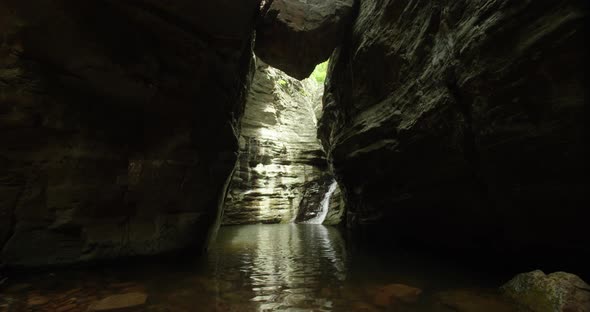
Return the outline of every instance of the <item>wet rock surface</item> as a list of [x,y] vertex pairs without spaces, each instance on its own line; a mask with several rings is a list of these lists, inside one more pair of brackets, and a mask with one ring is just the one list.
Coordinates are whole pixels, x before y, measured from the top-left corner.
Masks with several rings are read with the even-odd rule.
[[328,187],[321,188],[330,179],[325,156],[317,136],[317,119],[321,109],[321,99],[323,88],[313,79],[298,81],[282,72],[259,61],[246,104],[244,116],[241,121],[239,143],[239,159],[225,203],[223,224],[280,223],[292,222],[301,210],[317,209]]
[[398,303],[413,303],[417,301],[423,290],[417,288],[402,284],[390,284],[379,288],[376,290],[374,298],[374,304],[378,306],[385,307],[396,305]]
[[590,311],[590,286],[579,277],[573,274],[562,272],[558,272],[546,274],[539,270],[530,272],[519,274],[500,288],[506,296],[510,298],[535,312],[568,312],[566,311],[586,312]]
[[314,0],[270,0],[265,3],[262,13],[261,21],[257,27],[256,45],[255,50],[258,56],[273,67],[280,69],[296,79],[303,79],[309,77],[316,65],[327,60],[336,46],[340,44],[353,18],[354,0],[336,0],[332,1]]
[[242,112],[252,57],[251,47],[254,22],[259,9],[259,1],[174,1],[42,1],[28,2],[7,0],[0,2],[0,162],[0,262],[12,265],[35,266],[137,255],[149,255],[191,246],[197,250],[203,246],[208,231],[217,217],[219,205],[236,160],[237,137],[233,130]]
[[578,265],[582,270],[590,257],[590,238],[585,231],[588,201],[587,190],[588,154],[583,117],[586,110],[584,70],[588,52],[584,44],[585,25],[588,21],[588,7],[579,1],[421,1],[378,1],[360,1],[359,14],[344,44],[332,55],[319,134],[346,199],[349,224],[377,232],[375,237],[388,237],[399,243],[422,247],[480,251],[484,253],[525,255],[563,265]]
[[92,312],[107,311],[129,311],[136,310],[140,307],[146,304],[146,301],[148,297],[145,293],[136,292],[130,293],[114,295],[108,297],[94,303],[89,306],[88,311]]

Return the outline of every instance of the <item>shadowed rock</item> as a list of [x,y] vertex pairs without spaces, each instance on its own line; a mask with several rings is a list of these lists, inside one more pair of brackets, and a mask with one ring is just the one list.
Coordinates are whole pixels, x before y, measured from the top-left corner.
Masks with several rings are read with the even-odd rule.
[[359,11],[351,32],[330,59],[330,66],[324,99],[324,112],[319,124],[319,134],[344,194],[350,223],[374,232],[381,225],[379,237],[394,237],[398,242],[439,248],[468,249],[497,254],[508,252],[562,263],[577,262],[586,269],[582,256],[590,256],[590,238],[587,234],[587,219],[588,195],[588,152],[584,118],[587,107],[585,79],[588,50],[585,44],[585,25],[588,21],[588,8],[582,1],[511,1],[507,0],[479,1],[389,1],[365,0],[360,2]]
[[298,79],[304,79],[312,73],[316,65],[328,59],[335,47],[339,45],[352,19],[354,0],[337,0],[333,1],[315,0],[274,0],[267,3],[262,13],[262,20],[257,29],[255,52],[260,58],[270,65],[277,68]]
[[573,274],[562,272],[556,272],[547,275],[539,270],[530,272],[519,274],[500,288],[506,296],[536,312],[559,312],[563,311],[590,312],[590,286],[579,277]]
[[33,266],[162,253],[191,246],[196,250],[202,247],[219,211],[219,202],[236,160],[237,137],[233,129],[242,113],[252,58],[252,39],[259,7],[259,0],[185,1],[97,1],[35,1],[3,0],[0,4],[0,220],[0,262],[12,265]]

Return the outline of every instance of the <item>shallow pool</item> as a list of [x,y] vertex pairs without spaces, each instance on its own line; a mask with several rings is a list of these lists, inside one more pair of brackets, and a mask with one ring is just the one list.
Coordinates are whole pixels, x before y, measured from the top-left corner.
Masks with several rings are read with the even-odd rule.
[[222,227],[214,244],[207,255],[197,260],[162,261],[106,268],[59,270],[11,280],[0,291],[0,311],[86,311],[94,304],[113,295],[147,294],[146,302],[135,307],[137,311],[416,311],[476,311],[480,312],[525,311],[504,300],[495,290],[503,281],[498,277],[487,275],[485,268],[477,272],[466,270],[456,265],[405,253],[363,249],[359,244],[346,240],[342,232],[336,228],[319,225],[255,225]]

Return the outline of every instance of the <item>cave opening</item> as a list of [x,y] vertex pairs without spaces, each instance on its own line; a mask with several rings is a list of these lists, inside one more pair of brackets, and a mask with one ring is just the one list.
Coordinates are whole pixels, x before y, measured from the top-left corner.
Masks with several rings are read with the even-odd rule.
[[328,61],[319,64],[307,79],[298,80],[256,58],[256,68],[246,101],[244,114],[240,122],[239,151],[237,165],[233,174],[223,209],[222,225],[294,223],[337,225],[341,223],[344,215],[344,206],[337,183],[329,170],[325,152],[317,136],[318,121],[321,117],[323,92],[328,66]]

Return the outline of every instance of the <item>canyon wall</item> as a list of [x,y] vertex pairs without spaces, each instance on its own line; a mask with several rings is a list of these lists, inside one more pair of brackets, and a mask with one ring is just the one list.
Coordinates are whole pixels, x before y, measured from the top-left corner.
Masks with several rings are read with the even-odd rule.
[[321,111],[322,86],[312,78],[299,81],[259,60],[247,100],[244,115],[241,121],[241,128],[239,142],[239,159],[225,203],[223,224],[276,223],[287,223],[295,220],[300,210],[315,214],[332,178],[328,171],[326,158],[317,136],[317,119]]
[[537,256],[537,260],[555,258],[562,263],[579,262],[588,257],[590,237],[587,233],[588,170],[587,136],[585,132],[587,49],[584,44],[588,19],[588,2],[572,0],[414,1],[362,0],[359,6],[355,23],[342,45],[333,54],[324,97],[324,112],[320,124],[319,134],[346,199],[348,226],[364,229],[377,229],[387,241],[454,250],[478,250]]
[[258,0],[234,1],[168,1],[146,0],[129,1],[99,0],[77,1],[72,0],[38,1],[2,0],[0,7],[0,262],[9,265],[44,265],[160,253],[188,247],[198,250],[204,246],[208,233],[216,221],[227,183],[235,165],[238,146],[237,125],[242,112],[252,65],[252,33],[260,5]]

